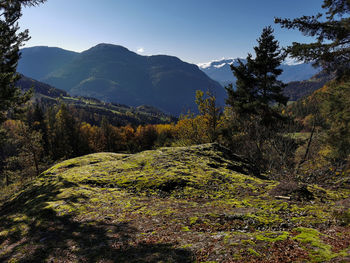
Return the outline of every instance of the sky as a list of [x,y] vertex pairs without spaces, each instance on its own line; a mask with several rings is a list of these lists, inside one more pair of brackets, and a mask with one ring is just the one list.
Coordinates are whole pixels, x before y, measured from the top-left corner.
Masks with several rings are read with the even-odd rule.
[[20,24],[21,29],[29,29],[31,39],[26,43],[26,47],[37,46],[51,46],[79,52],[86,50],[100,43],[109,43],[123,46],[142,55],[150,55],[163,54],[176,56],[187,62],[194,63],[202,63],[217,59],[226,58],[246,57],[248,52],[253,52],[253,47],[265,26],[272,25],[275,30],[275,36],[282,46],[287,46],[294,41],[301,42],[309,42],[313,39],[304,37],[300,32],[283,29],[278,25],[274,24],[274,17],[295,18],[304,15],[313,15],[322,11],[321,7],[323,0],[50,0],[36,7],[28,7],[24,9]]

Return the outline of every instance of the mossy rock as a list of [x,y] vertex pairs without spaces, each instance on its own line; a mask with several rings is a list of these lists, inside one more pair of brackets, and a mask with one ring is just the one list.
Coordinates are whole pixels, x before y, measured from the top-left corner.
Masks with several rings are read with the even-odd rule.
[[[243,188],[247,188],[245,182],[251,182],[252,185],[261,183],[260,176],[251,165],[241,158],[231,153],[226,149],[216,144],[206,144],[192,147],[162,148],[152,151],[147,151],[131,155],[104,153],[93,154],[65,161],[59,164],[54,166],[43,174],[41,178],[50,177],[57,177],[69,182],[85,184],[92,186],[112,188],[111,187],[126,189],[134,193],[163,194],[170,194],[175,191],[179,192],[185,188],[190,187],[200,191],[211,189],[216,190],[214,186],[223,186],[226,188],[225,184],[240,184]],[[230,194],[226,190],[224,194]]]
[[[190,147],[165,148],[133,154],[100,153],[83,156],[62,162],[47,170],[36,180],[24,186],[22,190],[0,207],[0,262],[189,262],[265,262],[304,262],[310,260],[343,260],[349,256],[350,230],[339,218],[339,211],[345,211],[349,192],[345,189],[328,190],[315,185],[308,185],[307,190],[312,193],[313,199],[302,199],[280,200],[271,195],[271,190],[278,186],[279,182],[268,180],[258,174],[251,164],[217,144],[206,144]],[[304,239],[302,233],[313,233],[312,239]],[[289,247],[290,251],[279,253],[280,248]],[[331,241],[339,235],[339,239],[334,245]],[[318,252],[322,248],[327,248],[327,253]]]

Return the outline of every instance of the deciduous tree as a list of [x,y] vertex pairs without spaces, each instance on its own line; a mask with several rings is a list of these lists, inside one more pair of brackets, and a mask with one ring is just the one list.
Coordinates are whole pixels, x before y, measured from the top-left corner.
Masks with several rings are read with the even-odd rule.
[[220,110],[216,103],[216,97],[209,91],[206,92],[206,99],[204,96],[204,92],[200,90],[196,90],[196,103],[198,106],[199,111],[205,120],[206,127],[206,131],[208,135],[209,141],[209,142],[213,142],[217,140],[218,134],[217,128],[218,126],[221,111]]

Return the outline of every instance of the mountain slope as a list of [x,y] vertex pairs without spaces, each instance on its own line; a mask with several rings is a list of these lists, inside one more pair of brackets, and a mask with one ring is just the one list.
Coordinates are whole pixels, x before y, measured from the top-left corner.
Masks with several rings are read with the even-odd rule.
[[[235,78],[230,68],[230,64],[238,65],[238,59],[224,59],[212,62],[199,64],[200,69],[204,72],[211,78],[219,82],[224,86],[235,82]],[[299,64],[291,65],[285,64],[281,65],[283,72],[279,79],[286,83],[293,81],[299,81],[309,79],[319,71],[308,64],[302,63],[304,64]],[[240,60],[244,63],[245,59]]]
[[295,81],[289,82],[287,86],[284,90],[284,94],[288,97],[290,101],[296,101],[301,98],[305,97],[312,94],[315,91],[323,87],[326,83],[334,78],[333,74],[329,74],[322,72],[320,72],[308,80],[299,81]]
[[16,84],[21,90],[26,91],[33,89],[35,97],[45,96],[53,98],[58,98],[64,96],[68,97],[69,96],[67,92],[62,90],[57,89],[45,83],[40,82],[28,77],[21,75],[21,78]]
[[35,182],[26,185],[16,196],[0,207],[0,262],[47,262],[236,262],[328,262],[346,262],[349,256],[350,230],[334,217],[334,213],[346,205],[349,190],[339,189],[331,191],[312,185],[297,188],[285,187],[284,194],[288,193],[290,200],[276,198],[274,194],[279,187],[277,182],[257,178],[251,172],[251,166],[215,143],[190,147],[166,148],[131,155],[110,153],[93,154],[65,161],[54,166],[41,175]]
[[[213,91],[216,95],[219,103],[223,104],[226,93],[224,89],[216,82],[212,80],[206,75],[195,65],[186,63],[175,57],[162,55],[154,56],[141,56],[123,47],[109,44],[100,44],[75,56],[66,64],[57,68],[49,73],[45,76],[38,79],[55,87],[65,90],[74,95],[93,97],[110,102],[115,102],[135,106],[145,104],[154,106],[166,112],[177,115],[189,108],[195,111],[195,91],[199,89],[205,91],[209,89]],[[31,59],[23,55],[22,61],[22,65],[26,65],[26,60]]]
[[34,79],[41,80],[46,77],[49,73],[58,69],[65,65],[78,55],[78,53],[58,48],[49,47],[43,46],[36,46],[38,47],[25,48],[21,49],[21,58],[18,64],[17,70],[24,75],[30,77]]
[[34,91],[33,101],[40,102],[42,107],[46,108],[49,106],[57,106],[64,103],[71,108],[76,109],[72,111],[73,116],[80,121],[89,123],[92,125],[100,125],[103,117],[107,118],[110,124],[117,126],[125,126],[129,124],[136,125],[169,123],[177,119],[167,115],[156,108],[146,105],[142,105],[138,107],[132,107],[127,105],[107,103],[94,98],[84,97],[72,97],[65,91],[57,89],[49,85],[24,76],[22,75],[21,79],[16,83],[24,92],[32,88]]

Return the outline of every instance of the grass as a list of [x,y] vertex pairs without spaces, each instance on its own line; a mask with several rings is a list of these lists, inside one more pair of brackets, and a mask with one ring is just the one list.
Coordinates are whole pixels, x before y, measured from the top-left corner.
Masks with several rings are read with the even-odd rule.
[[350,242],[350,228],[337,220],[333,213],[342,209],[341,201],[349,196],[347,190],[329,190],[314,186],[308,186],[308,190],[313,193],[313,200],[279,200],[269,193],[279,183],[262,178],[250,165],[215,143],[190,147],[166,148],[131,155],[107,153],[93,154],[65,161],[54,166],[42,174],[38,180],[27,184],[13,197],[0,207],[0,262],[68,262],[259,262],[278,262],[346,260],[349,256]]

